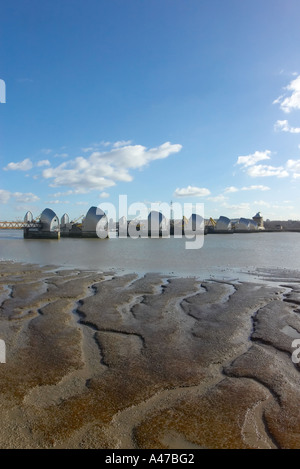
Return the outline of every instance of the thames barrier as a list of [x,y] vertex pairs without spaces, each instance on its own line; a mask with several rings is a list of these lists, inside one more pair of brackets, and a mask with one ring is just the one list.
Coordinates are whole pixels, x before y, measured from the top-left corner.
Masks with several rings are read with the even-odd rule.
[[289,231],[300,231],[300,223],[270,221],[264,222],[260,211],[250,219],[246,218],[230,219],[222,215],[216,220],[211,217],[207,220],[197,214],[192,214],[188,219],[184,216],[180,219],[171,218],[167,219],[161,212],[153,210],[148,214],[148,218],[144,220],[135,219],[129,220],[122,216],[117,222],[109,221],[105,212],[98,207],[91,206],[84,217],[83,215],[74,220],[70,220],[69,216],[66,212],[60,219],[51,208],[46,208],[38,217],[34,218],[32,212],[28,211],[25,216],[23,221],[0,221],[0,230],[11,230],[22,229],[24,239],[58,239],[62,237],[77,238],[99,238],[106,239],[113,236],[126,237],[159,237],[178,236],[200,232],[205,235],[212,234],[253,233]]

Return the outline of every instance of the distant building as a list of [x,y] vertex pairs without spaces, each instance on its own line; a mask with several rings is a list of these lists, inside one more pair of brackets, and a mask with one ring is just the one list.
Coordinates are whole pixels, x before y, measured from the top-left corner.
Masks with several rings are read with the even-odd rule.
[[272,221],[268,219],[264,224],[264,228],[269,231],[291,231],[300,232],[300,220],[272,220]]
[[249,231],[250,231],[250,227],[249,220],[244,218],[240,218],[238,222],[236,224],[235,222],[235,227],[234,227],[236,232]]
[[29,223],[33,221],[33,215],[31,211],[29,211],[25,214],[24,221],[24,222],[28,222],[26,223],[30,222]]
[[193,234],[197,231],[197,234],[204,233],[204,219],[201,215],[197,214],[192,214],[189,219],[187,224],[185,224],[184,230],[185,234],[189,234],[187,233]]
[[61,218],[61,225],[65,225],[69,224],[70,220],[69,221],[69,217],[67,213],[65,213]]
[[[62,237],[69,236],[72,231],[74,234],[75,227],[74,229],[74,224],[71,222],[70,222],[68,214],[65,213],[61,218],[60,233]],[[78,233],[78,230],[77,231]]]
[[56,214],[52,209],[46,208],[42,213],[40,217],[40,222],[42,225],[42,231],[46,232],[50,232],[59,231],[59,220]]
[[82,237],[98,237],[97,229],[101,229],[104,238],[108,236],[108,220],[106,214],[100,209],[98,207],[92,206],[88,211],[83,221],[82,226]]
[[[39,225],[27,227],[25,226],[23,230],[23,234],[25,239],[59,239],[60,235],[60,227],[59,220],[56,214],[52,209],[46,208],[40,216],[40,220]],[[27,222],[31,221],[31,212],[27,212],[25,216]]]
[[230,232],[232,231],[232,227],[231,220],[228,218],[224,216],[221,216],[218,220],[215,226],[215,232]]
[[254,231],[258,230],[258,226],[257,222],[253,220],[249,220],[249,227],[250,231]]
[[90,207],[86,215],[81,223],[74,222],[70,222],[67,214],[64,214],[61,220],[61,224],[60,231],[62,237],[87,238],[97,238],[99,237],[104,238],[108,237],[108,222],[107,217],[104,212],[97,207]]
[[263,218],[260,212],[256,212],[258,213],[254,216],[253,217],[253,221],[257,223],[258,229],[264,229],[264,223]]
[[236,223],[235,224],[235,231],[238,232],[254,231],[258,229],[258,226],[256,222],[252,219],[240,218],[238,222]]
[[147,225],[148,235],[150,237],[154,237],[167,236],[169,233],[169,222],[166,218],[161,212],[155,211],[151,211],[148,216],[148,221]]

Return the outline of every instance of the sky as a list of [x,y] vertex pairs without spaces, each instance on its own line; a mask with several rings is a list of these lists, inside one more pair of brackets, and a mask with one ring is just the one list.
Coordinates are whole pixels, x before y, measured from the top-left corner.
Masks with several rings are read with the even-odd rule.
[[127,196],[128,205],[142,201],[149,209],[153,203],[204,204],[205,217],[252,218],[259,210],[265,219],[277,220],[300,219],[300,0],[0,0],[0,194],[0,220],[22,220],[29,209],[35,218],[48,206],[60,217],[67,212],[72,220],[85,215],[90,207],[109,202],[118,209],[120,196]]

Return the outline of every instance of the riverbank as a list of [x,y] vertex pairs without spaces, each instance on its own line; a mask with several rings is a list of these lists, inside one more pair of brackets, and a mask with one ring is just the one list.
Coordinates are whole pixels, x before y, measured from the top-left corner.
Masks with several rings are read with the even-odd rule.
[[1,393],[0,398],[0,448],[177,448],[299,448],[300,419],[298,415],[299,389],[299,366],[292,362],[292,341],[300,336],[300,271],[259,270],[259,281],[239,282],[236,278],[231,280],[206,279],[151,273],[142,274],[105,272],[6,262],[0,262],[0,338],[6,343],[6,363],[0,364]]

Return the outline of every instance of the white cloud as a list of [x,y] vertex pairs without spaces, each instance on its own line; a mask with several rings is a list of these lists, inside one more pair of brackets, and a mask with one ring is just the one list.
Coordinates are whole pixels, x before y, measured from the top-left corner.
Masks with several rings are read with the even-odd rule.
[[27,171],[29,170],[34,166],[29,158],[27,158],[23,160],[23,161],[15,163],[13,162],[9,163],[6,167],[2,168],[5,170],[14,170]]
[[[255,164],[259,161],[267,159],[270,160],[271,150],[266,150],[263,152],[257,151],[253,154],[245,156],[239,156],[238,159],[237,164],[240,164],[250,177],[267,177],[274,176],[280,178],[289,176],[288,171],[282,166],[275,167],[270,165],[262,164]],[[248,186],[252,189],[242,189],[245,190],[253,190],[259,188],[262,190],[267,190],[261,188],[264,186]]]
[[287,162],[286,166],[292,173],[294,179],[298,179],[300,176],[300,159],[297,160],[289,159]]
[[237,192],[241,190],[244,191],[259,190],[264,191],[269,190],[271,189],[267,186],[261,185],[252,185],[248,186],[245,186],[241,188],[241,189],[234,186],[227,187],[224,191],[224,193],[233,193]]
[[267,207],[268,207],[268,208],[273,206],[269,203],[262,200],[258,200],[260,201],[254,201],[253,204],[254,205],[262,206]]
[[55,152],[54,157],[59,158],[67,158],[69,156],[68,153],[56,153]]
[[108,198],[110,196],[109,193],[105,192],[103,192],[99,194],[99,197],[102,198]]
[[300,159],[296,160],[290,159],[287,162],[287,168],[293,171],[295,171],[300,172]]
[[69,191],[62,192],[58,192],[52,195],[56,198],[60,198],[59,197],[73,194],[75,192],[72,190],[67,190]]
[[210,197],[208,197],[208,200],[215,202],[222,202],[226,200],[226,198],[223,194],[219,194],[221,195]]
[[114,148],[109,151],[103,152],[95,151],[88,157],[84,157],[80,156],[71,161],[65,162],[55,168],[48,168],[43,171],[43,177],[46,179],[53,179],[51,187],[68,186],[78,189],[91,190],[96,189],[100,191],[115,185],[117,181],[131,182],[133,178],[129,171],[132,169],[141,169],[153,161],[166,158],[171,154],[179,152],[183,146],[177,144],[173,144],[166,142],[158,147],[150,149],[140,145],[128,146],[118,148]]
[[58,197],[64,196],[80,194],[85,194],[89,191],[83,188],[79,188],[75,190],[70,190],[61,192],[57,192],[54,194],[52,195],[56,198],[60,198]]
[[96,148],[93,147],[84,147],[80,149],[85,153],[92,151]]
[[233,186],[229,186],[231,187],[227,187],[224,191],[224,193],[233,193],[239,191],[239,189]]
[[280,104],[281,101],[284,97],[284,95],[280,95],[279,97],[274,100],[272,104]]
[[122,147],[125,146],[129,145],[133,142],[130,140],[126,141],[122,140],[123,141],[118,141],[113,144],[113,147],[116,148]]
[[185,188],[177,188],[174,193],[175,198],[176,197],[202,197],[210,195],[210,191],[206,188],[202,188],[190,186],[189,186]]
[[8,191],[0,189],[0,203],[4,204],[8,202],[11,196],[11,193]]
[[266,150],[264,151],[256,151],[255,153],[244,156],[239,156],[237,162],[238,165],[243,165],[244,167],[248,167],[253,165],[262,160],[270,159],[271,152],[270,150]]
[[21,202],[26,203],[36,202],[41,199],[37,196],[32,193],[26,193],[16,192],[11,195],[15,198],[16,203],[17,202]]
[[9,200],[14,199],[15,202],[19,202],[26,203],[36,202],[41,199],[39,199],[39,197],[32,193],[25,193],[17,192],[13,193],[9,191],[5,190],[0,190],[0,203],[4,204],[8,202]]
[[300,133],[300,127],[292,127],[289,125],[287,120],[277,120],[277,121],[274,126],[274,130],[278,130],[291,133]]
[[252,185],[250,186],[244,187],[243,186],[241,190],[245,191],[254,190],[258,190],[265,191],[270,190],[270,187],[262,185]]
[[57,200],[53,200],[47,201],[47,203],[52,204],[68,204],[71,202],[67,201],[63,201],[56,199]]
[[49,166],[51,165],[49,160],[41,160],[37,162],[37,166],[40,167],[45,166]]
[[[85,153],[86,153],[98,150],[101,146],[107,147],[113,144],[109,141],[100,141],[102,142],[97,142],[91,143],[88,147],[84,147],[80,149]],[[131,141],[128,141],[128,143],[131,143]],[[117,141],[116,143],[118,143]]]
[[249,167],[247,170],[247,174],[251,177],[264,177],[275,176],[279,178],[281,178],[289,176],[289,173],[282,166],[276,167],[268,165],[256,165]]
[[251,216],[252,211],[253,213],[253,208],[251,204],[247,202],[243,202],[238,204],[230,204],[226,202],[225,202],[220,205],[226,209],[230,210],[229,216],[232,217],[246,217]]
[[41,152],[47,155],[48,154],[49,154],[54,150],[46,148],[44,149],[42,149]]
[[290,96],[286,96],[286,94],[283,95],[278,97],[277,99],[273,101],[273,104],[280,104],[280,108],[286,113],[290,113],[293,110],[299,110],[300,108],[300,74],[299,76],[290,82],[290,83],[285,89],[291,92]]

